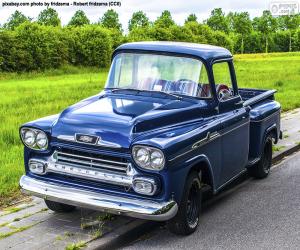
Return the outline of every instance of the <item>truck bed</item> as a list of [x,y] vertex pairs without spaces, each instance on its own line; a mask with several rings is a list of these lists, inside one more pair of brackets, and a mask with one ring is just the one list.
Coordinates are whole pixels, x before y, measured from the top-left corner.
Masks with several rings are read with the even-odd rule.
[[242,98],[242,99],[244,102],[244,106],[250,106],[256,104],[260,102],[268,99],[270,100],[274,100],[274,95],[276,92],[276,90],[267,90],[255,89],[243,88],[239,88],[239,93]]

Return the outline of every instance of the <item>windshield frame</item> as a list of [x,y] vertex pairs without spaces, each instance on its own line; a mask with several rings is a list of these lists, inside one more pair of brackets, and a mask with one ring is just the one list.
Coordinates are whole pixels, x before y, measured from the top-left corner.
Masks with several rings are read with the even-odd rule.
[[[123,50],[119,50],[113,54],[111,62],[111,66],[108,75],[105,85],[104,90],[115,90],[113,89],[122,90],[126,91],[126,88],[110,87],[108,87],[111,74],[112,74],[115,69],[115,65],[114,61],[117,56],[117,55],[125,53],[132,54],[143,54],[156,55],[160,55],[176,57],[190,58],[193,59],[200,61],[205,68],[207,75],[208,79],[208,83],[211,89],[211,96],[209,97],[203,97],[187,95],[176,93],[173,94],[180,96],[185,97],[202,100],[211,100],[215,99],[215,95],[212,82],[211,73],[208,66],[206,61],[200,57],[193,55],[183,53],[169,52],[156,51],[152,50],[148,50],[122,49]],[[147,90],[141,90],[137,89],[134,91],[142,92],[157,93],[157,91]],[[159,92],[166,93],[168,92],[161,91]],[[127,89],[128,91],[131,89]]]

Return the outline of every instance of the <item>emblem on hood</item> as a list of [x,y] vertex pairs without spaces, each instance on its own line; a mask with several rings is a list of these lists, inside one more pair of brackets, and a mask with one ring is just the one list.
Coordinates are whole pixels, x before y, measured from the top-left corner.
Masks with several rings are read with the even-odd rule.
[[97,142],[98,142],[100,138],[97,136],[90,135],[80,134],[75,134],[76,141],[81,143],[92,144],[97,144]]

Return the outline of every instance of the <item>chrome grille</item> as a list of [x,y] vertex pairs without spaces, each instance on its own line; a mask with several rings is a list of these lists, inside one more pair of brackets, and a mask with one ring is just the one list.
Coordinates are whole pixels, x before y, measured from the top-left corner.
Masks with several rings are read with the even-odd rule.
[[68,165],[77,167],[90,168],[94,168],[100,170],[108,171],[113,172],[120,174],[126,174],[128,163],[125,159],[120,158],[116,157],[110,157],[101,155],[86,153],[71,150],[69,151],[55,151],[54,158],[58,164]]

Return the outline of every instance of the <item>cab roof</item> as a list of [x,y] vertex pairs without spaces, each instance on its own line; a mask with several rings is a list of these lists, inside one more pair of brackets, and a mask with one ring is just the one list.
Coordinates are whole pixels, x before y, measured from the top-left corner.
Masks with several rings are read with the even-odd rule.
[[226,49],[221,47],[203,44],[190,43],[180,42],[170,42],[156,41],[154,42],[138,42],[128,43],[121,45],[115,50],[114,54],[118,53],[125,50],[132,51],[136,51],[169,53],[183,54],[198,57],[203,60],[210,61],[216,59],[227,58],[231,58],[232,54]]

